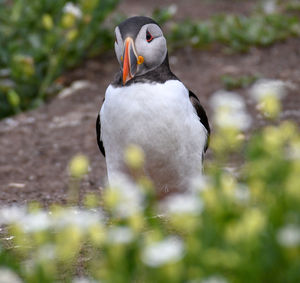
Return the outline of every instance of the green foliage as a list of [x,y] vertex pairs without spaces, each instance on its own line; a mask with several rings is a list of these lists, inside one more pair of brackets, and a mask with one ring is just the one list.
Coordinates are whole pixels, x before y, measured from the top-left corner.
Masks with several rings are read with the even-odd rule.
[[55,81],[63,71],[79,63],[86,55],[104,50],[111,46],[112,39],[111,32],[105,28],[103,22],[109,13],[116,7],[118,0],[94,0],[90,1],[78,0],[70,2],[66,0],[59,1],[45,0],[16,0],[11,4],[0,1],[0,47],[0,118],[37,106],[50,94],[56,91],[59,86]]
[[[155,196],[155,191],[151,183],[138,167],[143,166],[144,160],[143,152],[137,147],[130,147],[125,154],[125,159],[135,179],[134,184],[127,181],[103,191],[101,198],[89,194],[85,200],[85,208],[65,207],[54,206],[48,211],[39,209],[37,204],[26,208],[8,207],[0,209],[0,223],[6,227],[6,236],[3,241],[8,248],[0,249],[0,266],[5,265],[26,282],[71,282],[79,274],[85,277],[86,282],[193,282],[299,282],[300,258],[300,196],[299,187],[300,165],[300,133],[295,124],[285,120],[276,126],[267,126],[254,134],[246,140],[239,128],[234,128],[234,124],[218,124],[211,139],[211,147],[216,158],[209,162],[206,171],[207,177],[196,184],[196,190],[192,193],[171,196],[159,202]],[[69,167],[70,173],[78,182],[86,172],[87,160],[82,157],[73,159]],[[243,160],[243,165],[234,171],[225,169],[227,162],[234,155]],[[234,96],[230,96],[230,102],[234,108],[241,100],[233,101]],[[3,271],[0,267],[0,279]]]
[[292,36],[300,36],[300,25],[299,18],[295,16],[291,16],[283,14],[272,14],[268,15],[264,14],[258,14],[249,17],[241,15],[221,15],[215,16],[208,20],[204,21],[195,21],[187,20],[180,23],[173,24],[169,37],[169,39],[173,48],[188,46],[192,46],[200,48],[207,47],[214,43],[218,43],[227,47],[229,51],[245,52],[252,46],[266,46],[285,39]]
[[157,8],[153,11],[152,16],[152,17],[155,21],[161,25],[165,24],[166,23],[171,20],[174,15],[175,14],[177,9],[175,5],[172,5],[166,8],[161,9]]
[[278,4],[282,9],[287,11],[290,12],[299,12],[300,10],[300,2],[297,0],[278,0]]
[[230,90],[236,89],[249,87],[252,84],[257,80],[259,79],[259,76],[257,75],[249,75],[237,76],[227,75],[223,75],[221,78],[221,80],[225,87],[225,89]]

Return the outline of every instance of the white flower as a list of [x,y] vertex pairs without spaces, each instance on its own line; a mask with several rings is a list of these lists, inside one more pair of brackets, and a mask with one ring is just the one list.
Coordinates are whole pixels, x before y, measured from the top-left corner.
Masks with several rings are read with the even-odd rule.
[[11,270],[10,269],[1,267],[0,270],[0,282],[3,283],[22,283],[23,281],[19,278],[17,274],[16,274]]
[[11,70],[8,68],[4,69],[0,69],[0,77],[7,77],[11,74]]
[[290,146],[287,150],[287,157],[292,160],[296,160],[300,159],[300,142],[295,142],[290,145]]
[[115,228],[111,228],[108,232],[108,238],[109,242],[118,244],[123,244],[130,243],[133,239],[134,235],[132,230],[130,228],[126,227],[113,227]]
[[77,18],[81,18],[82,17],[82,13],[79,7],[73,3],[71,2],[67,2],[64,7],[63,10],[64,13],[69,13],[73,15]]
[[49,228],[51,224],[51,220],[48,213],[44,211],[40,211],[38,212],[30,213],[25,216],[18,224],[22,227],[24,232],[36,232],[48,229]]
[[244,203],[248,202],[248,201],[250,198],[250,192],[247,186],[243,184],[238,184],[237,188],[235,190],[235,197],[240,203]]
[[199,36],[193,36],[191,39],[191,43],[194,44],[195,44],[199,43],[200,39]]
[[123,218],[129,217],[129,216],[134,214],[143,210],[144,204],[143,206],[144,196],[141,188],[131,181],[125,175],[119,174],[114,176],[113,176],[111,181],[109,190],[114,190],[118,195],[119,200],[116,208],[115,209],[116,216]]
[[252,87],[250,91],[251,96],[258,102],[265,98],[270,96],[278,99],[282,99],[286,94],[288,88],[294,88],[293,84],[279,80],[263,79],[261,79],[256,82]]
[[97,281],[84,277],[77,277],[73,279],[72,282],[73,283],[98,283],[101,281]]
[[38,249],[37,255],[37,259],[39,259],[41,261],[46,261],[55,259],[56,255],[56,249],[55,245],[51,244],[47,244],[42,246]]
[[169,214],[200,214],[203,209],[203,203],[197,194],[187,193],[183,194],[175,194],[170,196],[160,204],[160,206],[161,210]]
[[218,275],[213,275],[211,276],[210,276],[202,280],[201,279],[201,283],[226,283],[228,282],[225,278]]
[[51,212],[41,210],[36,212],[27,212],[24,207],[19,207],[13,206],[11,207],[7,207],[0,209],[0,225],[7,224],[16,224],[23,229],[24,232],[32,233],[52,228],[56,228],[60,229],[65,227],[69,225],[73,225],[77,227],[82,231],[86,231],[90,227],[96,225],[103,224],[104,217],[101,211],[95,210],[88,210],[73,208],[66,208],[56,214],[52,214]]
[[193,193],[198,192],[203,192],[203,191],[208,189],[210,186],[211,181],[209,177],[207,176],[201,176],[200,175],[193,177],[190,181],[189,192]]
[[11,224],[22,221],[26,215],[26,211],[25,207],[10,206],[9,208],[8,206],[0,209],[0,225],[7,224]]
[[169,6],[168,9],[169,14],[172,15],[176,14],[176,13],[178,9],[177,5],[175,4],[173,4]]
[[22,262],[22,268],[27,274],[31,274],[32,272],[36,267],[36,259],[30,258],[31,259],[27,259],[23,261]]
[[300,244],[300,227],[292,224],[289,224],[280,229],[277,235],[277,240],[281,246],[290,247],[299,246]]
[[244,101],[237,93],[220,90],[213,94],[210,102],[211,106],[215,113],[214,118],[215,124],[219,127],[224,128],[231,127],[236,128],[240,130],[247,130],[251,125],[252,118],[246,113],[246,109]]
[[266,14],[272,14],[276,12],[278,8],[276,2],[277,1],[271,0],[266,0],[268,1],[264,1],[263,5],[263,9]]
[[165,264],[167,263],[180,261],[179,260],[183,257],[184,253],[184,246],[182,240],[176,237],[172,236],[167,238],[162,241],[150,244],[144,250],[142,254],[142,261],[147,265],[151,267],[157,267]]
[[244,101],[240,96],[238,93],[226,91],[224,90],[220,90],[216,92],[215,92],[212,97],[210,101],[210,102],[212,109],[217,110],[224,107],[233,109],[238,110],[243,110],[245,109],[245,105]]
[[18,126],[19,124],[19,122],[11,118],[7,118],[2,121],[4,121],[4,125],[6,125],[5,130],[5,131],[9,131]]
[[251,118],[248,114],[242,111],[233,111],[233,109],[220,109],[215,115],[215,120],[214,118],[216,125],[217,125],[222,128],[231,127],[236,128],[240,130],[246,130],[250,127],[252,119]]
[[84,231],[90,227],[96,225],[102,224],[103,222],[104,217],[103,217],[102,213],[96,210],[88,210],[73,208],[69,208],[63,210],[59,213],[53,217],[53,223],[56,227],[60,228],[64,228],[66,226],[74,226],[78,227],[82,231]]

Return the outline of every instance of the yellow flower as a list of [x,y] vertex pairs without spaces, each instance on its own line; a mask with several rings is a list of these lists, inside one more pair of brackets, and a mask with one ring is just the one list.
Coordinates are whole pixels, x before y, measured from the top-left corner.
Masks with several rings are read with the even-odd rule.
[[34,64],[34,60],[31,56],[27,55],[18,54],[13,57],[13,63],[15,64],[15,68],[16,68],[18,72],[20,72],[26,77],[31,77],[35,72]]
[[210,248],[204,251],[203,257],[205,261],[208,265],[215,266],[222,266],[226,268],[233,268],[239,265],[241,261],[240,257],[236,252],[232,251],[227,251],[215,248]]
[[105,240],[106,236],[105,231],[100,225],[94,225],[90,227],[88,231],[89,232],[89,236],[93,244],[94,243],[96,245],[102,244]]
[[70,226],[56,234],[56,252],[60,260],[67,262],[71,261],[76,256],[79,251],[81,246],[82,234],[78,227],[74,226]]
[[244,241],[246,241],[255,237],[264,229],[266,221],[264,214],[258,209],[254,208],[255,209],[250,209],[246,211],[240,220],[227,226],[226,233],[225,233],[227,240],[233,243]]
[[227,127],[229,128],[219,128],[217,132],[211,139],[211,141],[210,145],[213,150],[214,151],[218,153],[227,153],[231,151],[237,151],[242,144],[243,143],[243,139],[239,130],[235,128],[231,128]]
[[251,209],[246,212],[243,218],[244,224],[247,228],[245,231],[248,232],[249,236],[255,235],[256,234],[260,232],[265,226],[266,219],[265,218],[264,214],[258,209]]
[[296,162],[292,168],[291,168],[289,177],[288,177],[286,181],[285,190],[290,198],[291,199],[294,201],[300,201],[299,179],[300,172],[299,165],[298,167]]
[[66,36],[68,41],[70,41],[70,42],[76,39],[78,35],[78,31],[77,29],[73,29],[69,31]]
[[67,13],[63,15],[62,20],[62,26],[67,29],[72,27],[74,26],[76,21],[76,17],[72,14],[71,13]]
[[281,134],[286,140],[295,139],[297,136],[297,131],[298,133],[297,127],[294,122],[290,121],[283,121],[280,126],[280,130]]
[[130,145],[125,151],[124,158],[127,165],[131,168],[136,170],[142,168],[144,163],[145,158],[143,150],[139,147],[135,145]]
[[213,210],[217,208],[218,208],[218,197],[215,189],[211,188],[204,191],[202,196],[205,203],[204,204],[208,209]]
[[120,194],[119,194],[118,190],[111,188],[107,188],[103,193],[103,199],[105,204],[108,208],[113,209],[119,202],[121,198]]
[[181,232],[193,232],[198,227],[202,224],[200,219],[197,217],[193,215],[187,215],[173,214],[175,215],[171,215],[169,219],[171,225],[176,231]]
[[20,98],[18,94],[13,90],[9,90],[7,94],[7,98],[10,105],[14,108],[15,108],[19,107],[20,103]]
[[133,214],[133,215],[129,217],[129,224],[133,231],[138,232],[142,230],[144,226],[144,219],[143,215],[139,214],[140,213],[137,213]]
[[81,0],[80,2],[83,10],[86,11],[93,11],[93,10],[99,2],[99,0],[91,0],[87,1],[85,0]]
[[79,154],[79,155],[74,156],[69,165],[69,171],[72,176],[76,178],[80,178],[84,176],[83,175],[87,174],[88,170],[89,162],[86,156],[82,155]]
[[273,126],[269,126],[264,129],[264,139],[266,147],[268,150],[273,152],[275,150],[279,149],[282,145],[284,142],[285,137],[284,136],[281,131],[281,129]]
[[265,194],[264,183],[260,180],[254,179],[253,181],[252,179],[249,185],[251,193],[253,199],[258,200],[260,200],[264,198]]
[[50,30],[53,28],[53,21],[52,17],[48,14],[44,14],[42,18],[42,23],[45,29]]
[[88,194],[85,196],[84,203],[85,207],[90,208],[94,208],[98,206],[99,205],[99,201],[98,197],[94,194]]
[[230,175],[229,174],[225,174],[221,177],[222,189],[222,190],[225,196],[231,199],[232,198],[234,197],[235,193],[236,184],[236,180]]
[[281,104],[278,98],[277,98],[273,95],[270,94],[263,98],[261,100],[260,104],[258,105],[258,109],[266,116],[270,118],[276,118],[279,114],[281,110]]
[[137,183],[145,193],[153,193],[153,192],[155,189],[153,183],[149,178],[145,176],[141,176],[137,181]]

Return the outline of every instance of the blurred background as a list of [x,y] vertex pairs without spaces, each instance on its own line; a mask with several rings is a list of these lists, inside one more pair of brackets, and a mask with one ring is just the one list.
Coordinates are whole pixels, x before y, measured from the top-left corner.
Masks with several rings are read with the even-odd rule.
[[83,180],[81,193],[98,191],[105,183],[106,169],[104,159],[97,148],[95,132],[95,121],[103,99],[106,88],[113,78],[119,67],[113,51],[114,27],[128,16],[143,15],[152,17],[161,24],[168,41],[171,69],[197,95],[207,111],[211,122],[213,104],[209,101],[217,90],[235,91],[242,97],[251,116],[251,127],[247,128],[246,135],[271,122],[258,111],[255,99],[248,93],[251,85],[262,78],[279,80],[290,87],[283,97],[282,108],[275,110],[279,120],[288,119],[300,124],[300,97],[298,92],[300,83],[300,3],[296,0],[190,0],[182,1],[154,0],[150,1],[84,0],[69,1],[35,0],[0,0],[0,187],[0,204],[25,203],[35,200],[41,201],[44,206],[65,202],[68,188],[67,168],[69,160],[77,153],[85,153],[90,161],[89,175]]
[[[64,282],[81,283],[110,282],[239,283],[268,282],[300,283],[300,109],[300,0],[187,0],[183,1],[155,0],[73,0],[0,0],[0,283],[41,283]],[[125,161],[134,176],[134,183],[124,182],[119,186],[104,190],[106,174],[105,161],[97,146],[95,124],[107,87],[120,67],[113,51],[115,26],[128,17],[136,15],[151,16],[161,25],[168,42],[171,69],[198,97],[206,110],[212,129],[209,149],[205,157],[205,177],[193,181],[194,190],[158,201],[150,180],[141,174],[144,157],[140,149],[134,146],[126,150]]]

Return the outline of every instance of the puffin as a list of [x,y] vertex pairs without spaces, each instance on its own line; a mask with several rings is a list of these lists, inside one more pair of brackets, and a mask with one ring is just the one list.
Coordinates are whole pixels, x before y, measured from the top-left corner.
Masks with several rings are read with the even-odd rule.
[[185,192],[190,189],[192,181],[196,178],[203,176],[203,159],[208,146],[210,128],[207,116],[205,111],[196,95],[183,84],[170,69],[166,39],[159,24],[149,17],[136,16],[127,19],[115,28],[115,41],[114,46],[115,54],[120,65],[120,69],[106,90],[105,96],[96,123],[96,130],[98,147],[106,160],[108,184],[112,184],[117,176],[129,176],[128,169],[124,160],[124,151],[131,145],[135,145],[141,148],[145,155],[143,172],[153,183],[157,192]]

